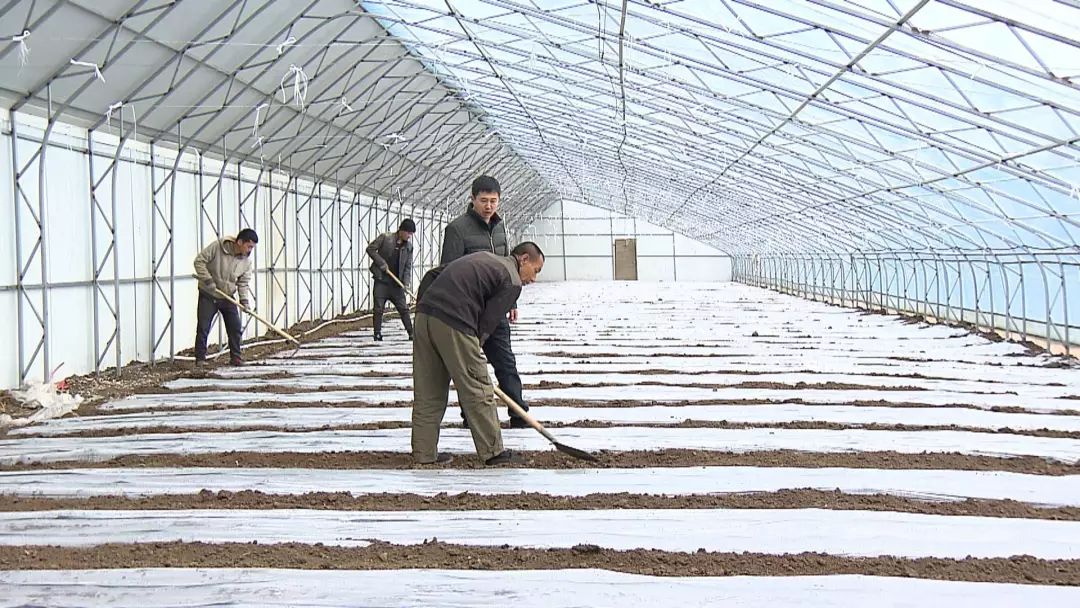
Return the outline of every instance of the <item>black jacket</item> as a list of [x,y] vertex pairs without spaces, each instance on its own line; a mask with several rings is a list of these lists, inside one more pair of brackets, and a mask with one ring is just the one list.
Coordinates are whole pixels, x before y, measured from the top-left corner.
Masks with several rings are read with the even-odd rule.
[[[382,266],[387,263],[393,256],[394,250],[398,242],[397,232],[388,232],[378,236],[368,246],[366,252],[372,258],[373,262],[370,268],[375,280],[390,283],[396,285],[382,270]],[[406,287],[410,284],[413,266],[413,245],[411,240],[401,245],[398,268],[390,269]]]
[[477,336],[483,344],[511,309],[520,294],[522,287],[516,258],[497,256],[488,252],[470,254],[428,272],[421,281],[418,292],[417,312],[434,316],[453,328],[464,333]]
[[511,256],[505,226],[497,213],[493,217],[489,225],[471,206],[468,211],[448,224],[444,232],[443,245],[440,264],[447,264],[468,254],[484,251],[501,256]]

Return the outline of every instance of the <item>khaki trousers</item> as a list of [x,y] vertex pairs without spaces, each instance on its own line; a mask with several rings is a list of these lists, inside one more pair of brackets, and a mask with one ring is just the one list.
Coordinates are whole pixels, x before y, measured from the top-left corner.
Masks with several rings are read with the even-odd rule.
[[413,373],[414,401],[412,413],[412,454],[417,463],[431,463],[436,460],[440,427],[447,406],[450,380],[454,383],[458,396],[459,403],[470,423],[470,430],[478,456],[484,461],[504,451],[497,414],[494,392],[478,338],[453,329],[440,320],[427,314],[417,313],[415,321],[415,331],[413,345]]

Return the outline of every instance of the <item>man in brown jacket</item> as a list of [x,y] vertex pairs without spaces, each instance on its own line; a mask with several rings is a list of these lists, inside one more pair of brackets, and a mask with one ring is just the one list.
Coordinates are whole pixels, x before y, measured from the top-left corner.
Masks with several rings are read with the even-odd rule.
[[213,320],[220,312],[226,327],[230,351],[230,364],[242,365],[241,348],[242,325],[237,307],[231,302],[219,296],[215,291],[219,290],[230,296],[237,294],[242,307],[250,308],[252,298],[249,286],[252,267],[250,255],[259,239],[254,229],[244,228],[235,237],[227,237],[214,242],[201,251],[194,260],[195,275],[198,281],[199,296],[197,310],[197,328],[195,344],[195,357],[197,365],[205,362],[208,338]]
[[467,255],[429,272],[421,282],[413,350],[414,402],[412,416],[412,451],[415,462],[422,464],[445,463],[452,459],[449,454],[437,452],[440,427],[448,402],[449,382],[453,380],[460,406],[466,413],[477,454],[486,465],[523,462],[521,456],[504,449],[496,409],[495,398],[482,347],[515,304],[523,286],[532,283],[543,267],[544,254],[534,242],[523,242],[513,249],[509,258],[482,251]]

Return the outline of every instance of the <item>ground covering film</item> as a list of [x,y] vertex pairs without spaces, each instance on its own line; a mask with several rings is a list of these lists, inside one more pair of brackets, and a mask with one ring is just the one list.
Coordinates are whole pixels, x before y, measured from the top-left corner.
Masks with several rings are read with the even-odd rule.
[[497,601],[522,606],[652,603],[703,607],[724,596],[733,605],[866,606],[980,605],[1080,606],[1080,371],[1056,358],[945,326],[928,325],[816,303],[740,285],[563,284],[526,288],[513,341],[532,411],[562,442],[597,453],[598,465],[570,460],[530,429],[503,429],[505,444],[527,456],[524,466],[488,469],[477,461],[454,404],[445,417],[441,446],[456,457],[445,467],[416,467],[409,462],[410,344],[392,318],[380,344],[363,332],[346,332],[239,367],[192,371],[86,407],[81,415],[11,430],[0,442],[0,605],[296,605],[472,605]]

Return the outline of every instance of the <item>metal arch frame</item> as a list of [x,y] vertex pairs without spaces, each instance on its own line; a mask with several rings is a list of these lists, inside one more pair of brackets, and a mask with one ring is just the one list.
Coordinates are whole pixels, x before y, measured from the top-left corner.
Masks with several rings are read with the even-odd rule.
[[[236,70],[233,74],[226,74],[212,68],[211,69],[216,72],[222,77],[219,83],[201,98],[199,105],[205,101],[219,89],[227,83],[236,81],[235,77],[237,72],[243,69],[261,53],[256,52],[241,64],[241,67]],[[178,70],[174,77],[173,84],[170,89],[174,88],[182,83],[200,68],[207,67],[206,61],[211,58],[216,50],[208,54],[205,58],[197,60],[193,59],[195,65],[191,68],[182,74]],[[214,21],[204,29],[204,33],[214,26],[222,18],[230,13],[237,4],[235,3],[224,11],[222,11]],[[124,98],[131,98],[136,95],[150,83],[151,79],[149,78],[135,88],[130,95],[125,95]],[[212,121],[207,121],[205,125],[194,133],[189,135],[189,140],[193,141],[197,141],[202,132]],[[174,58],[168,59],[162,67],[171,63],[177,58],[182,56],[185,49],[196,45],[190,42],[185,48],[180,50]],[[194,111],[189,111],[175,120],[178,123],[183,123],[186,119],[190,118],[194,115]],[[302,115],[289,109],[292,114],[290,122],[295,120]],[[245,90],[251,90],[250,84],[239,87],[240,91],[237,95],[241,94]],[[111,29],[122,28],[124,23],[122,21],[110,26]],[[350,16],[355,20],[360,19],[362,16],[345,14],[332,17]],[[131,42],[119,52],[117,56],[122,55],[131,46]],[[396,63],[400,63],[410,59],[406,54],[401,57]],[[270,113],[276,112],[280,110],[281,106],[272,106]],[[270,66],[274,62],[268,62],[261,75],[266,73]],[[139,37],[142,32],[128,31],[132,36]],[[58,77],[68,68],[66,67],[56,73],[53,78]],[[202,151],[204,153],[211,147],[208,145],[201,145]],[[267,5],[265,4],[257,9],[256,14],[265,9]],[[289,30],[283,27],[278,33],[280,36]],[[150,112],[154,111],[157,107],[158,103],[151,105]],[[350,131],[342,131],[352,137],[356,135]],[[234,146],[234,155],[236,150],[243,148],[242,144],[241,146]],[[328,121],[323,123],[328,129],[330,125]],[[146,40],[156,43],[152,38],[146,38]],[[93,44],[87,46],[87,50],[93,46]],[[152,27],[153,23],[145,27],[147,28]],[[310,35],[312,32],[307,32],[305,36]],[[227,104],[223,104],[223,111]],[[318,175],[313,170],[313,175]],[[423,72],[419,72],[415,75],[419,75]],[[26,97],[32,97],[32,93]],[[220,110],[214,114],[220,114]],[[358,83],[363,82],[362,78]],[[324,22],[329,22],[329,20],[324,20]],[[266,120],[271,120],[268,116]],[[253,18],[249,15],[248,19]],[[242,143],[247,143],[246,140]],[[107,71],[107,64],[105,68]]]
[[[963,224],[970,228],[973,238],[988,232],[985,228],[966,221],[958,210],[964,206],[978,208],[989,215],[998,217],[1014,227],[1026,230],[1031,234],[1040,234],[1047,239],[1045,244],[1068,248],[1069,243],[1056,238],[1038,229],[1029,228],[1005,212],[997,205],[991,196],[997,196],[1024,205],[1032,207],[1037,211],[1049,215],[1054,213],[1051,208],[1032,205],[1033,201],[1025,200],[1011,195],[1007,192],[979,182],[969,182],[973,186],[978,186],[981,192],[987,193],[987,197],[995,208],[984,206],[976,200],[965,197],[962,192],[964,187],[946,187],[939,189],[929,187],[936,182],[951,180],[966,182],[966,179],[957,179],[979,170],[997,165],[1004,166],[1013,176],[1033,184],[1040,183],[1063,194],[1064,187],[1060,181],[1055,182],[1052,176],[1039,175],[1024,167],[1019,165],[1014,166],[1012,162],[1025,156],[1039,153],[1045,150],[1056,154],[1060,153],[1059,147],[1074,145],[1077,140],[1067,139],[1063,140],[1052,140],[1047,144],[1017,155],[1010,155],[993,159],[994,163],[987,163],[986,166],[978,165],[962,170],[958,167],[953,167],[958,170],[951,173],[943,171],[943,176],[933,180],[924,180],[883,188],[876,189],[893,195],[901,195],[904,189],[915,187],[921,187],[954,203],[959,203],[961,207],[956,209],[957,213],[942,213],[938,208],[934,210],[939,216],[953,220],[959,225]],[[947,299],[951,293],[959,293],[961,297],[963,292],[957,290],[961,280],[959,263],[955,266],[957,270],[952,270],[951,262],[945,261],[943,257],[951,251],[960,254],[960,249],[956,244],[944,247],[942,251],[931,251],[927,254],[935,265],[934,269],[935,273],[940,272],[944,269],[945,277],[957,277],[947,284],[943,284],[939,276],[934,273],[933,280],[924,280],[923,285],[928,289],[932,288],[939,291],[944,288]],[[869,204],[856,206],[852,206],[853,219],[860,219],[864,224],[867,218],[866,212],[876,205],[893,205],[896,199],[875,201],[872,195],[874,190],[862,193],[857,193],[849,199],[855,201],[865,197],[869,200]],[[1037,250],[1022,241],[1014,240],[1003,234],[996,234],[995,238],[998,242],[1011,243],[1014,248],[1020,251],[1028,252]],[[862,268],[859,274],[854,274],[855,280],[859,282],[869,281],[867,285],[872,286],[874,282],[870,278],[869,269],[871,265],[868,260],[864,260],[864,264],[853,266],[857,269]],[[983,243],[969,241],[972,251],[992,252],[992,248],[983,238]],[[856,146],[870,146],[867,141],[853,141],[846,133],[833,131],[829,134],[835,137],[848,139],[850,143]],[[912,196],[908,200],[916,205],[924,213],[930,208],[919,200],[920,196]],[[888,153],[887,158],[899,158],[898,154],[884,146],[880,146],[880,150]],[[894,243],[894,247],[898,252],[903,250],[904,240]],[[913,140],[934,142],[935,138],[925,136]],[[514,4],[507,2],[488,2],[503,7]],[[887,292],[879,295],[879,301],[883,301],[890,296]],[[853,155],[850,148],[845,145],[845,150],[849,155]],[[892,284],[897,284],[896,274],[894,272]],[[919,224],[913,221],[911,225],[917,229]],[[517,149],[528,152],[528,150],[518,145]],[[923,293],[923,299],[929,298],[928,293]],[[499,80],[506,80],[507,76],[501,75]],[[997,116],[990,116],[990,120],[998,120]],[[868,166],[868,163],[856,163],[860,166]],[[868,297],[864,301],[868,303],[874,301]],[[868,252],[872,255],[882,255],[885,250],[876,254]],[[1038,136],[1032,129],[1028,133]],[[1061,273],[1062,282],[1064,285],[1064,273]],[[888,161],[884,160],[878,161],[883,165]],[[516,69],[522,70],[523,66],[518,65]],[[897,210],[893,207],[894,218]],[[760,231],[761,225],[755,225]],[[962,240],[969,240],[966,235]],[[1068,324],[1064,325],[1067,333]],[[916,163],[911,162],[913,169]],[[455,14],[455,19],[461,18]],[[850,263],[855,263],[853,257]],[[571,67],[564,64],[562,67]],[[780,216],[783,212],[774,215]],[[411,6],[417,6],[414,2]],[[1075,241],[1071,244],[1075,247]],[[1015,138],[1014,134],[1009,135]],[[804,209],[803,214],[808,210]],[[946,230],[950,229],[945,225]],[[742,233],[746,233],[745,228]],[[925,169],[930,167],[921,167]]]
[[[859,145],[868,146],[867,142],[859,142]],[[440,33],[441,33],[445,34],[450,33],[440,29]],[[1009,220],[1010,219],[1006,216],[1002,216],[1003,219]],[[414,4],[410,4],[410,6],[417,6]],[[721,243],[721,247],[723,248],[724,247]],[[843,135],[841,134],[836,134],[839,135]]]
[[[499,3],[504,5],[508,3]],[[416,6],[415,4],[411,4],[413,5],[409,5],[412,6]],[[446,33],[444,30],[442,33]],[[864,144],[865,146],[865,141]]]

